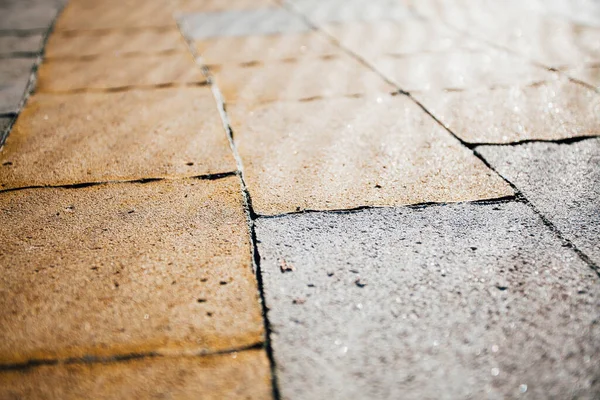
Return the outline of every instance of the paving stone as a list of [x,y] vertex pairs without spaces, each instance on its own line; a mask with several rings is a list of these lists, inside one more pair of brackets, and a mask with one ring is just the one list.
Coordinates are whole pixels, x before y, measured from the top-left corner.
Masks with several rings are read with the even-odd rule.
[[477,149],[496,170],[519,188],[538,210],[550,220],[564,236],[590,257],[596,264],[600,266],[600,248],[599,244],[600,232],[600,152],[600,139],[590,139],[570,144],[535,143],[506,147],[478,147]]
[[269,215],[304,210],[335,210],[369,206],[387,206],[427,202],[452,202],[494,198],[512,195],[512,189],[410,100],[405,97],[382,97],[377,98],[340,98],[301,102],[275,102],[252,107],[240,105],[228,107],[237,146],[244,165],[245,181],[249,188],[254,209],[258,214]]
[[315,0],[285,1],[292,4],[294,8],[304,15],[314,23],[319,25],[336,22],[370,21],[391,20],[404,20],[413,17],[412,13],[405,6],[394,0],[331,0],[327,1]]
[[5,58],[0,60],[0,114],[5,113],[12,113],[17,112],[24,95],[27,88],[32,69],[35,62],[35,58]]
[[42,46],[42,35],[37,35],[32,35],[24,36],[14,35],[0,36],[0,55],[10,55],[16,53],[38,53]]
[[349,96],[371,93],[391,93],[396,89],[374,72],[348,55],[341,54],[336,56],[314,57],[308,57],[295,60],[282,60],[265,63],[253,63],[249,65],[235,65],[229,64],[209,67],[214,77],[227,102],[248,102],[253,103],[280,100],[296,100],[320,97]]
[[454,32],[442,25],[414,19],[401,22],[386,21],[370,22],[360,22],[324,25],[323,29],[337,40],[341,45],[364,58],[385,54],[407,54],[447,50],[460,47],[473,48],[481,47],[472,40]]
[[58,32],[50,36],[45,51],[46,58],[81,57],[103,55],[119,55],[137,53],[184,52],[189,50],[180,32],[176,29],[152,29],[133,31],[122,30],[110,31],[100,35],[95,32],[90,33],[82,32],[75,34],[67,34]]
[[1,150],[5,140],[9,133],[9,126],[11,125],[13,117],[0,117],[0,152]]
[[163,398],[184,399],[255,399],[259,400],[271,398],[270,372],[268,360],[263,350],[251,350],[237,353],[202,357],[152,358],[100,364],[65,364],[53,366],[42,366],[23,371],[8,371],[0,373],[0,397],[7,399],[19,398],[36,399],[76,399],[89,398],[91,393],[95,399],[159,399]]
[[291,59],[307,56],[323,56],[340,54],[341,50],[334,43],[321,33],[316,31],[310,31],[297,34],[274,35],[256,35],[241,37],[220,37],[197,41],[195,43],[196,49],[206,64],[244,63],[260,61]]
[[414,92],[413,95],[439,120],[463,140],[472,143],[507,143],[533,139],[546,140],[555,140],[583,136],[594,136],[600,134],[600,94],[582,85],[563,79],[529,86],[515,86],[503,88],[443,92],[445,91]]
[[91,89],[95,90],[148,86],[191,83],[204,83],[206,80],[201,70],[196,64],[192,56],[188,53],[176,53],[172,54],[149,54],[129,56],[117,56],[109,55],[99,58],[79,60],[52,61],[43,63],[39,68],[37,91],[48,92],[58,92]]
[[99,185],[75,189],[54,188],[21,190],[0,193],[0,237],[4,238],[0,256],[0,301],[4,305],[0,311],[0,323],[3,328],[3,339],[0,345],[0,364],[22,363],[32,359],[62,359],[76,357],[105,357],[153,352],[164,354],[188,354],[219,351],[254,345],[263,340],[263,325],[256,284],[252,270],[248,230],[237,176],[218,180],[187,180]]
[[386,55],[367,60],[369,63],[404,90],[408,91],[438,89],[462,89],[532,83],[552,79],[554,75],[545,69],[532,65],[528,61],[516,56],[496,50],[477,51],[462,49],[445,52],[394,56]]
[[277,0],[230,0],[226,1],[218,0],[172,0],[173,8],[178,12],[206,12],[225,11],[240,10],[253,9],[273,6],[277,6]]
[[583,67],[575,68],[567,70],[566,73],[570,76],[597,88],[600,88],[600,66],[585,66]]
[[0,156],[0,188],[58,185],[167,177],[185,177],[236,171],[236,165],[220,117],[209,87],[151,90],[137,90],[113,93],[92,93],[65,95],[37,94],[30,98],[28,104],[19,117],[5,147]]
[[263,35],[281,33],[296,33],[308,31],[309,27],[301,18],[282,8],[269,7],[250,10],[241,10],[222,12],[200,13],[188,14],[179,18],[180,24],[185,35],[194,39],[203,39],[215,37],[230,36]]
[[[556,238],[526,204],[518,203],[497,204],[465,204],[433,207],[366,210],[350,214],[314,213],[256,220],[256,228],[263,280],[279,384],[283,399],[337,399],[360,398],[394,399],[539,398],[595,398],[600,389],[600,327],[597,322],[600,309],[599,281],[594,272]],[[282,274],[283,263],[294,270]]]
[[24,0],[18,1],[2,1],[0,4],[0,15],[3,15],[0,19],[0,30],[26,30],[45,29],[49,28],[58,11],[57,5],[46,1]]

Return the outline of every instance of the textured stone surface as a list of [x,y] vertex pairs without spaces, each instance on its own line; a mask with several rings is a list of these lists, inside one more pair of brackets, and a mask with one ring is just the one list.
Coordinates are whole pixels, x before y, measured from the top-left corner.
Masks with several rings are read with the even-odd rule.
[[391,93],[395,88],[374,72],[349,56],[340,54],[339,56],[313,58],[309,57],[295,60],[272,61],[265,64],[259,63],[248,65],[231,65],[213,66],[209,69],[215,77],[218,86],[228,102],[248,102],[253,103],[280,100],[296,100],[320,97],[349,96],[370,93]]
[[478,147],[477,149],[496,170],[519,188],[538,210],[556,226],[560,232],[600,266],[600,139],[589,139],[571,144],[533,143],[508,147]]
[[400,2],[392,0],[331,0],[327,1],[317,0],[286,0],[286,2],[292,4],[294,8],[304,15],[314,23],[319,25],[336,22],[370,21],[389,20],[398,20],[402,21],[412,16],[411,12]]
[[512,195],[512,189],[410,100],[405,97],[384,96],[377,98],[347,98],[329,99],[306,102],[276,102],[253,107],[240,105],[228,107],[236,143],[244,165],[244,177],[250,191],[254,210],[260,214],[277,214],[307,209],[316,210],[346,209],[364,206],[387,206],[426,202],[451,202],[492,198]]
[[0,18],[0,30],[26,30],[45,29],[49,27],[57,13],[58,9],[57,5],[52,2],[47,1],[25,0],[17,1],[4,1],[0,2],[0,14],[3,18]]
[[188,180],[100,185],[75,189],[30,189],[0,193],[0,236],[3,240],[0,256],[0,323],[3,332],[0,344],[0,362],[6,364],[30,360],[156,352],[164,354],[215,351],[250,345],[263,341],[263,325],[255,279],[252,271],[249,238],[238,178],[231,177],[213,181],[193,179]]
[[574,68],[567,70],[566,73],[570,76],[597,88],[600,88],[600,66],[591,66],[585,67]]
[[[348,214],[315,213],[257,220],[256,229],[264,284],[280,389],[283,399],[347,398],[408,399],[448,399],[561,398],[595,399],[600,391],[600,330],[597,320],[600,310],[599,283],[596,274],[558,240],[526,205],[518,203],[479,205],[466,204],[412,209],[405,208],[362,211]],[[295,270],[282,273],[282,263]]]
[[67,34],[58,32],[50,36],[45,51],[46,58],[71,58],[102,55],[117,55],[143,53],[174,52],[184,52],[188,50],[185,42],[180,32],[176,29],[168,29],[152,30],[132,31],[122,30],[110,31],[98,36],[95,32],[80,32],[76,34]]
[[294,59],[306,56],[319,56],[340,54],[342,50],[320,32],[311,31],[295,34],[254,35],[242,37],[221,37],[196,41],[195,45],[198,52],[202,57],[203,62],[209,64],[236,63],[246,63],[250,62],[289,59]]
[[555,140],[583,136],[600,135],[600,94],[582,85],[563,79],[530,86],[514,86],[505,88],[470,90],[454,92],[433,91],[427,92],[414,92],[413,95],[439,120],[463,140],[472,143],[507,143],[531,139]]
[[8,129],[12,121],[13,117],[0,117],[0,151],[2,151],[2,146],[4,143],[5,138],[7,137],[9,133]]
[[161,85],[206,82],[205,78],[191,55],[186,53],[175,53],[173,54],[151,54],[131,56],[108,56],[86,60],[76,60],[54,61],[42,63],[39,70],[37,89],[42,92],[83,90],[88,89],[109,89]]
[[27,106],[20,115],[0,157],[0,188],[55,185],[165,177],[183,177],[236,171],[236,166],[210,88],[189,88],[127,91],[115,93],[92,93],[65,95],[38,94],[30,98]]
[[17,111],[21,102],[28,84],[30,76],[35,60],[34,58],[0,58],[0,113],[12,113]]
[[268,7],[258,9],[221,12],[187,14],[179,18],[182,29],[186,36],[195,39],[201,39],[224,36],[239,36],[282,33],[296,33],[309,30],[309,26],[299,17],[282,8],[276,7]]
[[202,399],[210,400],[233,399],[250,399],[263,400],[271,397],[270,372],[267,358],[263,350],[252,350],[237,353],[202,357],[155,358],[100,364],[71,364],[52,366],[42,366],[23,371],[10,371],[0,373],[0,396],[4,399],[52,399],[61,400],[89,398],[92,394],[94,399]]
[[407,91],[437,89],[462,89],[532,83],[551,79],[554,75],[542,68],[534,66],[527,61],[517,56],[491,49],[484,51],[478,51],[461,49],[452,51],[395,56],[381,56],[368,60],[375,68],[395,83],[402,89]]
[[277,5],[277,0],[229,0],[225,1],[221,0],[172,0],[173,7],[177,13],[226,11],[237,10],[244,10],[275,6]]
[[6,36],[0,36],[0,55],[8,55],[16,53],[37,53],[41,49],[42,43],[42,35],[19,36],[17,35],[8,35]]

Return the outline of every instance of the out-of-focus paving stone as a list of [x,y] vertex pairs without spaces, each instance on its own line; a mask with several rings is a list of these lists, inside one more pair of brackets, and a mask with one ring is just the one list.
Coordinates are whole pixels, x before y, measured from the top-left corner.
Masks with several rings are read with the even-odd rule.
[[75,189],[54,188],[21,190],[0,193],[0,237],[4,238],[0,256],[0,323],[3,332],[0,347],[0,362],[4,364],[21,363],[33,359],[57,359],[92,356],[101,357],[151,352],[175,354],[224,350],[256,344],[263,340],[263,324],[256,285],[252,270],[249,237],[237,176],[213,181],[193,179],[187,180],[99,185]]
[[26,30],[45,29],[49,27],[56,15],[58,10],[58,5],[52,1],[34,0],[3,0],[0,4],[0,30]]
[[276,102],[255,106],[235,105],[228,108],[237,146],[244,165],[244,177],[250,191],[254,210],[262,216],[304,210],[333,210],[354,208],[364,206],[388,206],[427,202],[453,202],[493,198],[513,195],[512,189],[417,106],[406,97],[382,96],[378,98],[340,98],[301,102]]
[[241,37],[221,37],[202,40],[195,42],[196,49],[201,56],[204,63],[209,64],[240,63],[298,58],[309,56],[323,56],[340,54],[341,50],[323,34],[315,31],[311,31],[295,34],[254,35]]
[[520,189],[523,193],[543,215],[551,221],[561,233],[599,265],[600,261],[600,139],[590,139],[570,144],[532,143],[507,147],[478,147],[477,149],[496,170]]
[[221,11],[244,10],[275,6],[277,5],[277,0],[229,0],[225,1],[221,0],[172,0],[173,8],[178,12],[212,12]]
[[58,32],[50,36],[45,51],[46,58],[59,58],[66,57],[70,58],[103,55],[121,55],[131,53],[183,52],[188,50],[184,39],[178,29],[152,29],[132,31],[122,30],[111,31],[103,34],[80,32],[76,34],[66,34]]
[[318,25],[336,22],[395,20],[402,21],[414,16],[405,5],[400,2],[393,0],[331,0],[327,1],[317,0],[284,0],[314,23]]
[[8,35],[6,36],[0,36],[0,55],[9,55],[13,53],[21,53],[25,52],[30,53],[37,53],[41,49],[42,43],[42,35],[30,35],[26,36],[14,35]]
[[0,58],[0,113],[12,113],[17,111],[21,102],[29,81],[35,58]]
[[503,52],[491,49],[484,51],[461,49],[444,52],[428,53],[405,55],[386,55],[366,60],[378,70],[404,90],[408,91],[438,89],[463,89],[531,83],[551,79],[554,75],[543,68],[535,66],[520,57]]
[[65,95],[37,94],[30,98],[27,106],[19,117],[0,157],[0,188],[57,185],[167,177],[185,177],[236,171],[236,165],[209,87],[128,91],[115,93],[92,93]]
[[0,372],[0,396],[4,399],[58,399],[63,400],[89,398],[110,400],[117,399],[200,399],[212,400],[231,399],[252,399],[261,400],[271,398],[270,371],[268,360],[263,350],[250,350],[237,353],[199,357],[153,358],[101,364],[66,364],[54,366],[42,366],[23,371]]
[[216,81],[227,102],[240,102],[255,103],[279,100],[296,100],[320,97],[349,96],[371,93],[391,93],[396,89],[377,74],[348,55],[341,54],[336,56],[316,57],[308,57],[292,60],[269,61],[265,64],[259,63],[254,63],[250,65],[234,65],[230,64],[210,66],[211,73],[216,77]]
[[9,132],[8,129],[12,121],[13,117],[0,117],[0,151],[2,151],[2,147],[4,139],[5,139]]
[[203,39],[215,37],[230,36],[263,35],[281,33],[297,33],[309,30],[309,26],[299,17],[285,9],[276,7],[248,10],[187,14],[179,18],[182,29],[186,36],[195,39]]
[[[481,205],[467,204],[411,209],[406,208],[370,210],[347,214],[314,213],[256,220],[256,229],[265,292],[280,390],[284,399],[345,399],[352,398],[405,399],[528,398],[594,398],[600,390],[600,329],[597,320],[600,310],[599,282],[595,273],[557,239],[527,205],[519,203]],[[294,271],[282,272],[282,264]]]
[[600,135],[600,94],[580,84],[562,79],[528,86],[515,86],[503,88],[443,92],[445,91],[413,92],[414,97],[418,100],[441,122],[464,141],[472,143],[507,143],[533,139],[554,140],[583,136],[591,136]]
[[[566,73],[570,76],[574,78],[597,88],[600,88],[600,64],[595,66],[587,66],[567,70]],[[596,113],[600,113],[600,109],[597,109]]]
[[108,55],[94,59],[50,61],[41,64],[39,71],[37,90],[43,92],[61,92],[90,89],[100,90],[105,89],[126,88],[140,86],[148,86],[191,83],[203,83],[207,80],[189,53],[175,53],[173,54],[150,54],[127,56],[120,56]]

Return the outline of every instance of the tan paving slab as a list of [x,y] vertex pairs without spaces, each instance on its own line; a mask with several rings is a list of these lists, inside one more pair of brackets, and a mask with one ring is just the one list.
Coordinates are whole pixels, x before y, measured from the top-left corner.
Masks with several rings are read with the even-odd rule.
[[237,353],[199,357],[151,358],[112,363],[72,364],[49,366],[42,366],[22,371],[7,371],[0,373],[0,396],[4,399],[58,399],[63,400],[88,398],[112,400],[117,399],[199,399],[207,400],[236,399],[252,399],[261,400],[271,398],[270,369],[264,350],[250,350]]
[[256,284],[252,269],[248,230],[237,176],[212,181],[193,179],[187,180],[99,185],[76,189],[29,189],[0,193],[0,237],[3,243],[0,255],[0,322],[3,331],[0,346],[0,364],[22,363],[32,359],[59,359],[89,356],[105,357],[114,355],[153,352],[164,354],[194,353],[223,350],[256,344],[263,340],[263,325]]
[[188,50],[184,39],[179,31],[173,28],[165,29],[148,29],[132,31],[122,30],[111,31],[100,34],[93,32],[63,33],[57,32],[50,36],[45,51],[46,58],[72,58],[105,55],[115,55],[146,53],[175,52],[184,52]]
[[252,35],[241,37],[220,37],[196,41],[195,46],[203,61],[208,64],[242,63],[300,58],[308,55],[313,56],[333,55],[340,54],[341,50],[334,43],[321,33],[313,31],[295,34]]
[[367,60],[378,70],[404,90],[408,91],[438,89],[458,89],[509,85],[535,82],[551,79],[553,75],[543,68],[534,66],[526,60],[514,55],[494,50],[478,51],[462,49],[444,52],[394,56],[384,56],[376,57]]
[[600,64],[595,65],[578,67],[566,70],[566,73],[570,76],[581,81],[597,88],[600,88]]
[[80,60],[51,61],[43,63],[39,69],[37,90],[43,92],[58,92],[91,89],[97,90],[173,84],[201,83],[206,81],[201,70],[196,64],[192,56],[187,53],[163,54],[151,54],[132,56],[107,56],[99,58]]
[[502,88],[470,90],[454,92],[434,91],[412,93],[416,98],[438,119],[463,140],[472,143],[507,143],[533,139],[546,140],[556,140],[582,136],[594,136],[600,134],[600,94],[582,85],[563,79],[540,84]]
[[326,210],[347,209],[365,206],[390,206],[427,202],[453,202],[494,198],[513,195],[511,188],[410,100],[403,96],[387,96],[376,98],[340,98],[301,102],[275,102],[255,106],[235,105],[228,108],[237,145],[244,164],[245,179],[250,191],[254,209],[258,214],[269,215],[304,210]]
[[169,88],[153,90],[136,90],[112,93],[85,93],[65,95],[39,94],[32,96],[16,123],[0,155],[0,189],[35,186],[58,185],[168,177],[186,177],[236,171],[236,165],[211,92],[208,87],[195,88]]
[[210,67],[211,71],[215,76],[217,84],[228,102],[264,102],[278,100],[295,100],[319,97],[347,96],[378,92],[391,93],[395,88],[374,72],[349,56],[342,55],[330,57],[304,58],[296,60],[268,62],[264,64],[260,63],[249,65],[233,65],[229,64]]

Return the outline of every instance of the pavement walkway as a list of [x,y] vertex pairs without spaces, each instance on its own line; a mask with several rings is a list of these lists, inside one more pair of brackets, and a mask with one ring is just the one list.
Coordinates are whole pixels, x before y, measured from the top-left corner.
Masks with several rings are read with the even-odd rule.
[[600,3],[595,0],[284,0],[0,0],[0,395],[2,399],[158,398],[163,399],[600,399]]

